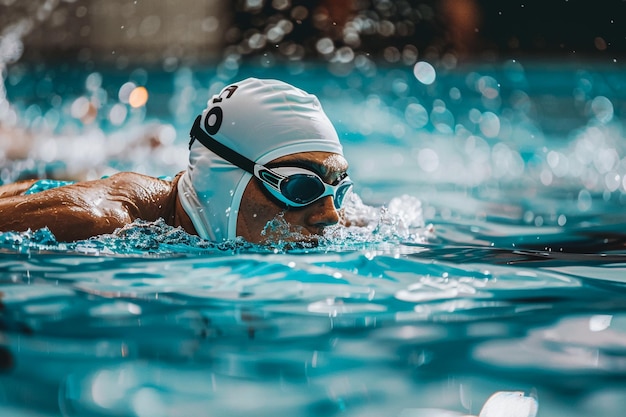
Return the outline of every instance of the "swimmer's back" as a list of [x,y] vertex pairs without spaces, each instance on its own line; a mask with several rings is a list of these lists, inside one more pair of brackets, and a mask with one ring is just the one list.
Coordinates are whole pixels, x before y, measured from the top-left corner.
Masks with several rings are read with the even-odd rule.
[[168,221],[173,217],[177,184],[180,174],[172,181],[163,180],[131,172],[125,172],[101,179],[70,184],[28,195],[23,195],[35,181],[25,181],[0,188],[0,231],[23,231],[48,227],[59,241],[71,241],[84,239],[97,235],[111,233],[139,218],[149,221],[153,221],[161,217]]

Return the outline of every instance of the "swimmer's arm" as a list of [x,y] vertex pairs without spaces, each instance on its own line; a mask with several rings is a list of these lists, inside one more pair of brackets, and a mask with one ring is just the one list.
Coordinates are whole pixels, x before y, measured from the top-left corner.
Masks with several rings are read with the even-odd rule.
[[26,180],[0,186],[0,199],[4,198],[18,195],[22,194],[30,188],[34,183],[38,181],[36,178],[31,180]]
[[86,239],[93,236],[110,233],[134,220],[120,204],[108,201],[106,191],[98,188],[75,184],[45,191],[30,195],[17,195],[0,199],[0,231],[4,232],[9,231],[23,232],[29,229],[36,230],[47,226],[59,241],[72,241]]

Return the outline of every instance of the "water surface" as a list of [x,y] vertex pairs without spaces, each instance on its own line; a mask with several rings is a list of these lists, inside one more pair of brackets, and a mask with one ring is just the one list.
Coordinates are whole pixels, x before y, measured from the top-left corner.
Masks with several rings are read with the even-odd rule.
[[[209,94],[234,80],[250,75],[282,78],[318,95],[343,140],[360,200],[352,201],[347,209],[366,220],[366,226],[334,231],[319,248],[256,247],[239,241],[216,245],[162,224],[137,223],[113,235],[72,243],[58,243],[47,230],[0,234],[0,412],[13,416],[186,416],[193,415],[394,416],[413,417],[478,415],[491,394],[502,392],[505,406],[498,415],[536,415],[520,398],[537,403],[537,416],[621,416],[626,402],[626,268],[624,215],[626,163],[623,136],[625,85],[622,68],[589,66],[584,69],[510,62],[453,69],[438,68],[433,84],[423,84],[411,68],[383,68],[365,64],[344,76],[320,67],[240,68],[231,71],[182,68],[174,72],[146,70],[82,72],[72,68],[13,66],[7,76],[7,94],[23,125],[29,126],[27,158],[2,159],[2,182],[36,175],[67,179],[95,178],[126,168],[154,175],[172,175],[185,167],[187,129]],[[119,93],[128,81],[146,87],[151,97],[145,107],[132,109]],[[86,120],[83,106],[96,98],[101,101],[93,120]],[[42,73],[56,80],[39,95]]]

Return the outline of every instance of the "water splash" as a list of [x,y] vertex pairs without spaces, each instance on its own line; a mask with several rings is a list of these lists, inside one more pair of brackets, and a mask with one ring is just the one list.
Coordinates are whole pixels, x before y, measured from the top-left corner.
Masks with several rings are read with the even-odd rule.
[[346,212],[353,222],[349,227],[340,226],[332,227],[322,236],[311,237],[302,232],[299,227],[288,224],[282,212],[267,224],[261,235],[268,237],[268,242],[261,245],[252,245],[239,238],[218,244],[187,233],[181,228],[167,225],[163,219],[152,222],[138,220],[117,230],[113,234],[97,236],[90,239],[69,243],[59,243],[48,228],[19,233],[13,232],[0,233],[0,250],[12,250],[21,253],[27,253],[39,251],[65,251],[96,255],[161,254],[204,254],[223,251],[282,252],[297,251],[338,251],[359,249],[365,245],[373,248],[381,244],[396,244],[402,242],[418,243],[424,241],[433,231],[425,227],[421,207],[421,202],[413,197],[405,196],[393,199],[386,207],[373,207],[365,205],[357,194],[353,193],[346,205]]
[[96,256],[107,255],[138,255],[142,256],[161,255],[175,255],[173,256],[239,251],[251,248],[251,245],[239,239],[218,244],[187,233],[182,229],[167,225],[163,219],[152,222],[138,220],[112,233],[93,237],[89,239],[69,243],[58,242],[52,232],[47,227],[34,231],[0,233],[0,251],[28,254],[42,252],[77,253]]
[[401,248],[403,244],[415,244],[423,243],[434,236],[434,231],[431,225],[425,225],[422,209],[421,201],[413,196],[405,195],[398,197],[392,198],[388,204],[380,207],[366,205],[355,192],[348,196],[345,208],[345,216],[349,221],[347,226],[336,226],[329,228],[325,233],[322,241],[327,250],[350,250],[365,249],[386,251],[391,248]]

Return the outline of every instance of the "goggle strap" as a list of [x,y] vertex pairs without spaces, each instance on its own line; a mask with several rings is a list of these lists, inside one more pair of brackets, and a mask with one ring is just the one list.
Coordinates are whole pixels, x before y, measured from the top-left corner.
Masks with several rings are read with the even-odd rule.
[[279,191],[279,183],[283,178],[273,173],[263,166],[258,164],[226,146],[209,135],[200,127],[201,123],[201,115],[198,115],[195,121],[190,132],[190,136],[189,149],[195,140],[198,140],[201,144],[211,151],[225,160],[240,168],[258,178],[265,183]]
[[198,140],[200,143],[220,157],[249,173],[254,175],[255,162],[249,159],[237,152],[229,148],[209,135],[200,127],[201,121],[201,115],[198,115],[195,121],[190,132],[190,137],[189,148],[191,149],[194,140]]

